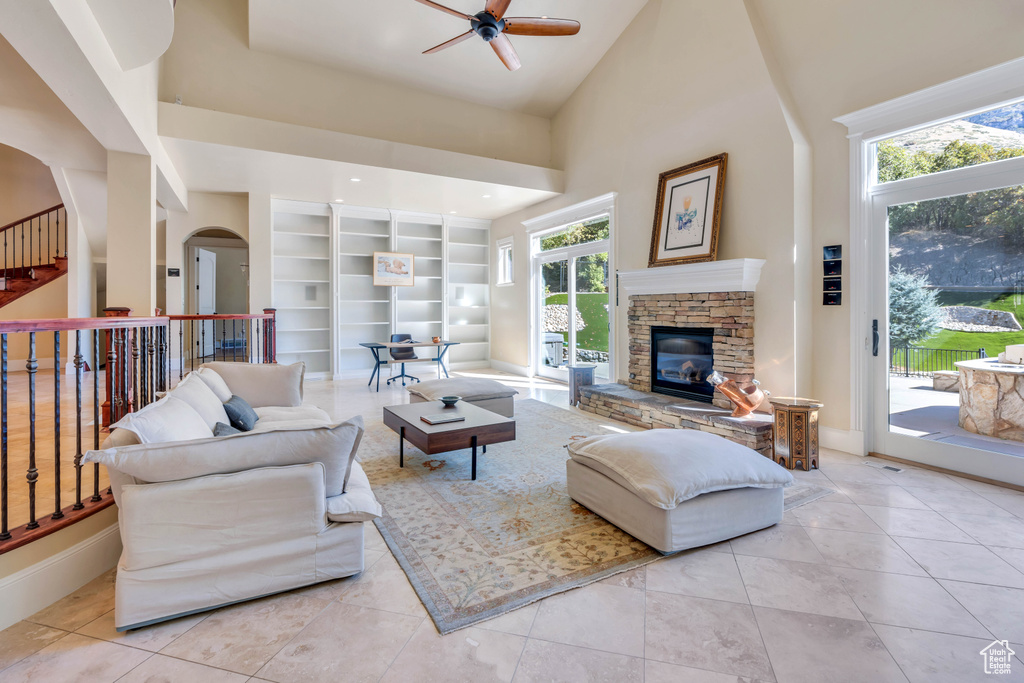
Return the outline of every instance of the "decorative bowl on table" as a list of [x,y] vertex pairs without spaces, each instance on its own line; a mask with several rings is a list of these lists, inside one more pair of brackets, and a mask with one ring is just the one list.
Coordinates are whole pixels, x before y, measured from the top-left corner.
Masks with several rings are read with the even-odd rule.
[[450,396],[442,396],[439,400],[443,403],[445,408],[449,408],[454,407],[457,402],[461,400],[461,396],[452,395]]

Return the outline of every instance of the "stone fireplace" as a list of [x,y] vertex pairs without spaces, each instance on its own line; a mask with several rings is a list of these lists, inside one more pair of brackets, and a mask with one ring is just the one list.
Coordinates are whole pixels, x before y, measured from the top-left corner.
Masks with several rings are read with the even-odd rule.
[[[700,330],[710,337],[714,368],[731,379],[748,381],[754,378],[754,293],[749,291],[719,291],[719,292],[630,295],[628,315],[629,347],[628,387],[644,392],[671,393],[660,391],[665,380],[663,372],[654,375],[654,364],[658,358],[658,346],[652,346],[653,330],[675,327],[691,330]],[[729,401],[719,393],[710,394],[714,405],[724,408],[730,407]]]
[[[709,366],[736,380],[751,380],[754,375],[754,293],[764,261],[751,258],[619,272],[619,292],[628,297],[628,378],[619,383],[581,387],[580,409],[645,428],[688,428],[719,434],[771,457],[771,416],[756,413],[744,418],[731,418],[731,403],[720,393],[709,392],[712,387],[703,380]],[[704,396],[687,395],[699,386]],[[666,381],[672,391],[664,392]]]

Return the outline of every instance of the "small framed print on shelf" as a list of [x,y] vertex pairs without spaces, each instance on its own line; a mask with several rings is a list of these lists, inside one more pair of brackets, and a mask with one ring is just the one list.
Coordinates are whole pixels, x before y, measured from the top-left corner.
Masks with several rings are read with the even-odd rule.
[[373,286],[414,286],[414,254],[408,253],[373,252]]

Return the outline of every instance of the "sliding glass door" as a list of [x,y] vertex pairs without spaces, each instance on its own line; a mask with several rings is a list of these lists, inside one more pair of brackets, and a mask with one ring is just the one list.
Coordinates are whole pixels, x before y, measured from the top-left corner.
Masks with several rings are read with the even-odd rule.
[[567,381],[567,366],[574,363],[595,364],[595,379],[606,382],[610,377],[609,290],[608,255],[608,216],[600,217],[562,227],[534,238],[533,253],[535,312],[535,370],[539,375],[561,381]]

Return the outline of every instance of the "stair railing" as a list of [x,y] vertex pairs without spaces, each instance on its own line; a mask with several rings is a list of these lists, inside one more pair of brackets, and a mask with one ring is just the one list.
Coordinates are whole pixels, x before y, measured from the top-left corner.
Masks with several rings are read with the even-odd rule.
[[7,290],[9,281],[15,278],[30,279],[34,278],[34,268],[43,266],[58,265],[62,259],[66,262],[67,254],[67,216],[63,203],[1,227],[3,254],[3,281],[1,289]]

